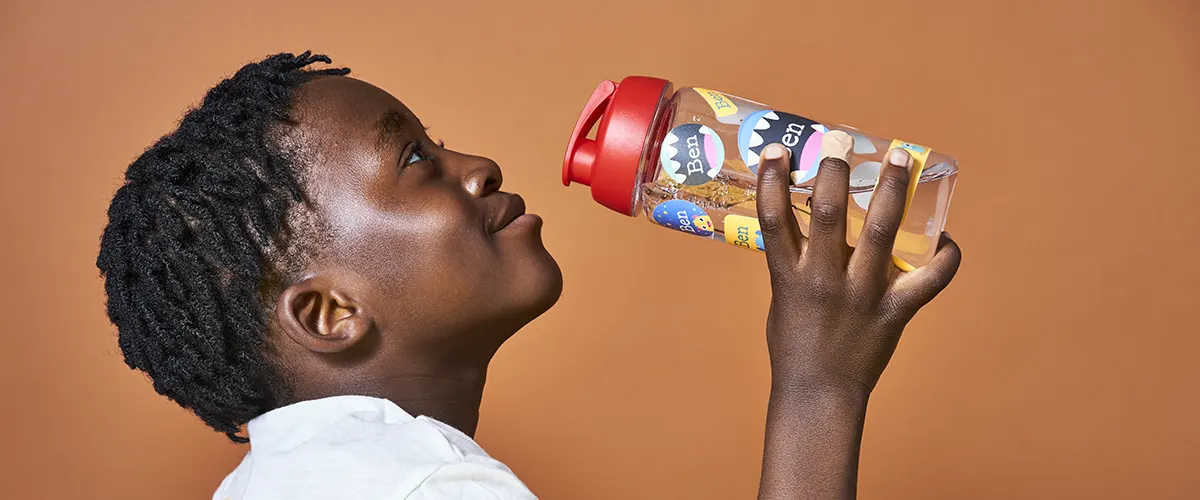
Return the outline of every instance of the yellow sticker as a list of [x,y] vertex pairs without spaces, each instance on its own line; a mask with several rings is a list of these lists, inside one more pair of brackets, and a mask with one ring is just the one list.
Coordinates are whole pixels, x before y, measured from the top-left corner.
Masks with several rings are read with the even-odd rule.
[[[910,176],[910,182],[907,190],[902,221],[906,218],[927,160],[932,151],[926,147],[894,139],[889,149],[904,149],[909,152],[913,159],[913,165]],[[893,262],[900,269],[907,272],[915,269],[912,265],[893,255]],[[904,232],[897,235],[897,244],[902,243]],[[927,240],[920,245],[923,250],[928,248]],[[923,254],[923,251],[913,253]]]
[[[915,255],[924,255],[928,252],[930,243],[928,237],[922,234],[901,230],[897,232],[893,252],[903,252]],[[852,234],[861,235],[865,222],[861,217],[855,217],[853,216],[849,218],[849,229]]]
[[764,251],[763,237],[759,223],[756,218],[730,214],[725,217],[723,223],[723,229],[725,236],[727,242],[738,247],[753,250]]
[[716,91],[700,88],[693,89],[702,96],[708,103],[715,113],[718,118],[726,117],[738,113],[738,107],[729,96]]
[[897,139],[892,141],[891,145],[889,149],[906,149],[914,159],[914,172],[918,169],[923,169],[924,165],[932,151],[930,148],[903,141]]
[[906,195],[904,215],[906,217],[912,200],[927,160],[931,152],[930,148],[898,140],[893,140],[889,149],[904,149],[909,152],[913,159],[913,165],[910,176],[910,181]]

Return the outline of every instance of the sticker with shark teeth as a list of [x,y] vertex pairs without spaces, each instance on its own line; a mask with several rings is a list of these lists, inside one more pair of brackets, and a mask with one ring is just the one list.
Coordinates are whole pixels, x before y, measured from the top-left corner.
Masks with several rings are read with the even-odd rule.
[[672,199],[659,204],[653,209],[652,218],[660,225],[681,231],[705,237],[711,237],[714,233],[714,227],[711,217],[699,206],[686,200]]
[[671,179],[682,184],[692,186],[702,185],[715,179],[723,166],[725,153],[723,142],[713,129],[704,125],[693,123],[686,123],[676,127],[667,134],[663,141],[660,158],[664,170]]
[[822,136],[829,130],[824,126],[808,119],[796,115],[770,110],[762,110],[749,115],[739,127],[738,138],[739,151],[746,166],[757,175],[760,160],[759,156],[766,145],[773,143],[779,143],[789,148],[791,152],[790,176],[793,184],[799,185],[815,178],[819,165]]

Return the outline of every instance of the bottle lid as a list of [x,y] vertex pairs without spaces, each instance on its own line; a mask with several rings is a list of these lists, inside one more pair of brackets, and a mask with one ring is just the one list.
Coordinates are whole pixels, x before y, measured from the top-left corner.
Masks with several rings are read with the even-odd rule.
[[[669,98],[670,82],[662,79],[636,76],[626,78],[619,83],[608,81],[601,82],[588,101],[576,124],[566,151],[563,167],[562,180],[565,187],[573,182],[590,186],[593,197],[600,204],[622,214],[632,216],[638,170],[656,114],[665,99]],[[595,140],[586,138],[592,127],[596,126]]]

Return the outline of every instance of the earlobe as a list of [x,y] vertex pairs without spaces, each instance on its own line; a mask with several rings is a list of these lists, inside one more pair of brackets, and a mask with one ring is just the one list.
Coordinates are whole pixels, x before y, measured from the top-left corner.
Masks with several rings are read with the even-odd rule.
[[275,313],[280,329],[293,341],[311,351],[322,353],[333,353],[345,351],[356,345],[368,335],[373,325],[373,320],[357,301],[350,296],[318,278],[308,278],[285,288],[276,303]]

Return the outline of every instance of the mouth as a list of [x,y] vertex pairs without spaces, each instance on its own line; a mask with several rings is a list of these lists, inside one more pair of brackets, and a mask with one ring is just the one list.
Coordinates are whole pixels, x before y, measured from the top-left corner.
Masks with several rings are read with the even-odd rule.
[[509,193],[497,193],[496,195],[504,197],[500,205],[490,218],[488,227],[490,232],[497,232],[508,227],[516,221],[536,217],[531,214],[526,214],[526,206],[522,197],[518,195]]

